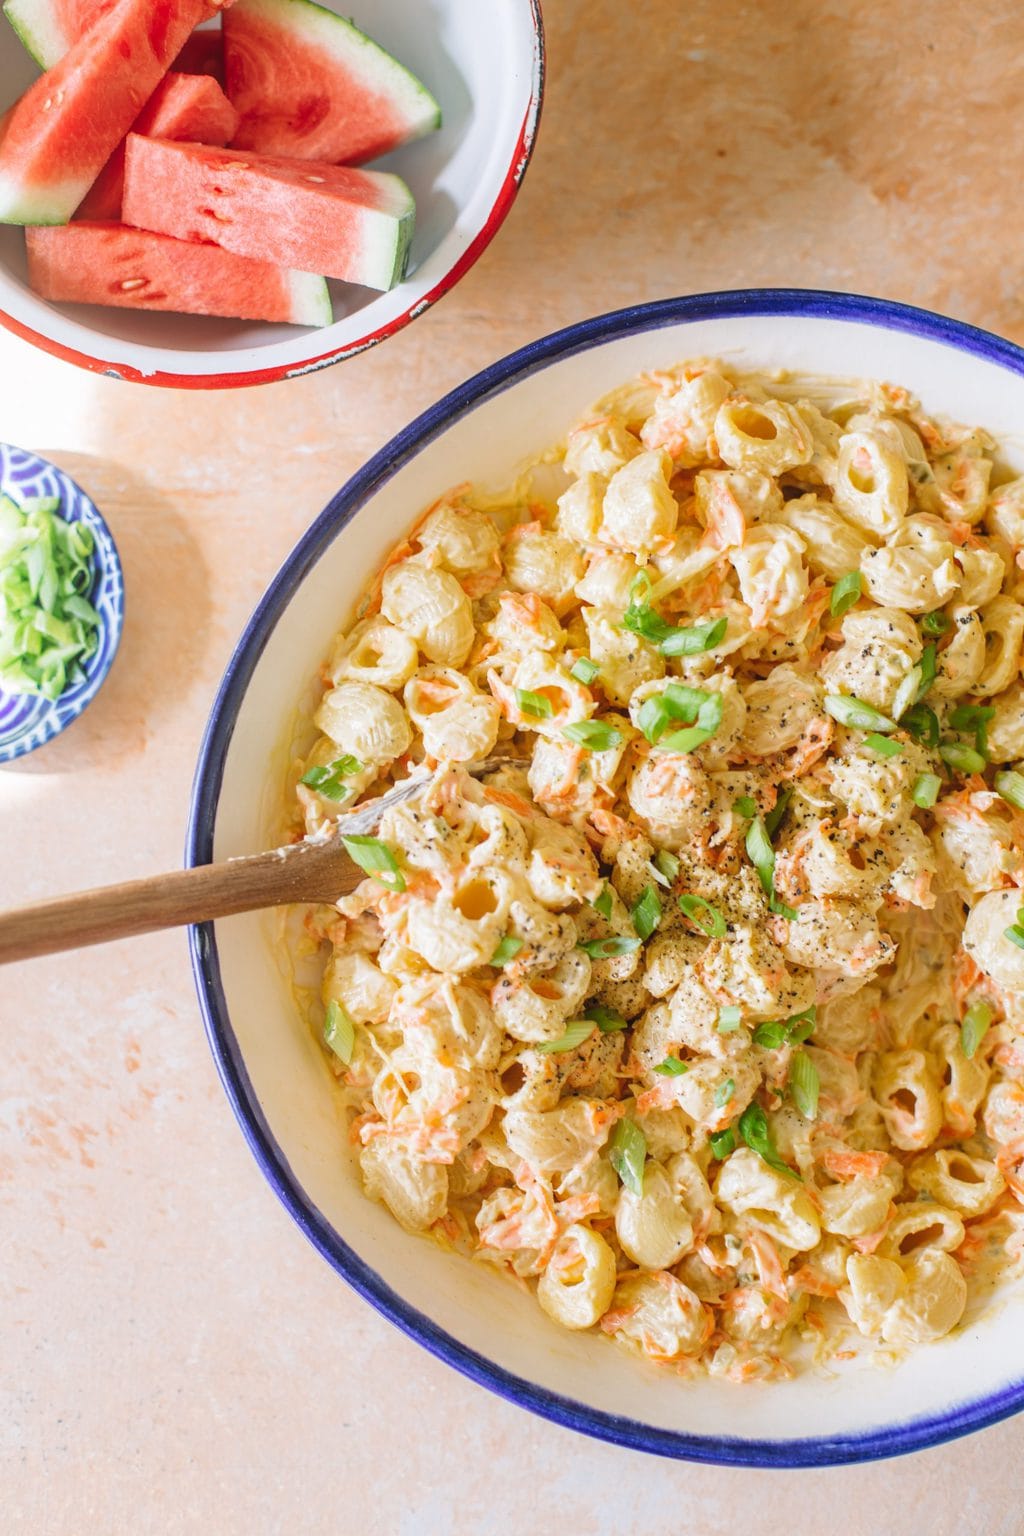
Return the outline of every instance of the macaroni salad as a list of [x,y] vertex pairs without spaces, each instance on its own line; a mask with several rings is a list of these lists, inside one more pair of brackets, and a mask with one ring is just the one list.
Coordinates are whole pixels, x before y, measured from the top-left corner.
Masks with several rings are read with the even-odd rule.
[[[324,834],[344,811],[425,768],[423,793],[385,812],[377,834],[348,843],[367,876],[353,894],[309,914],[309,934],[330,950],[316,1022],[348,1102],[365,1190],[400,1222],[520,1278],[556,1324],[601,1332],[660,1364],[746,1381],[787,1373],[801,1345],[836,1354],[854,1331],[893,1348],[941,1339],[1019,1258],[1024,1229],[1024,479],[1008,479],[985,432],[930,418],[904,388],[748,375],[704,359],[624,385],[500,498],[463,485],[433,505],[391,557],[325,665],[313,747],[294,770],[295,835]],[[503,761],[479,777],[468,769],[495,755]]]

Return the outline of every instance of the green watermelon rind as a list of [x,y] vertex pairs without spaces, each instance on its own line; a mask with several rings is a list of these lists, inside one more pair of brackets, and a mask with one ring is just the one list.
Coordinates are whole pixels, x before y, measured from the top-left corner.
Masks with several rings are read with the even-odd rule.
[[69,223],[63,209],[70,204],[77,207],[89,189],[89,183],[78,180],[66,184],[74,190],[66,191],[51,184],[34,193],[21,182],[13,180],[0,173],[0,225],[37,226],[60,226]]
[[333,306],[327,281],[322,277],[290,269],[288,275],[293,305],[292,324],[321,328],[333,324]]
[[236,4],[223,13],[225,49],[230,50],[231,27],[248,12],[285,25],[297,25],[305,36],[347,65],[363,65],[367,82],[375,84],[394,101],[408,124],[409,139],[423,136],[441,127],[442,113],[438,101],[417,76],[359,28],[354,21],[341,16],[312,0],[237,0]]
[[25,49],[41,69],[46,70],[53,67],[67,51],[67,40],[59,32],[53,20],[52,8],[42,0],[7,0],[3,7],[3,12]]

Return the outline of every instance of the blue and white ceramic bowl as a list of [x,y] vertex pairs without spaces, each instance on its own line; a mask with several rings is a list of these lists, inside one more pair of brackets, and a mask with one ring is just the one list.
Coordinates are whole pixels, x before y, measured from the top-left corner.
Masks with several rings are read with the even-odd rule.
[[[685,1459],[765,1466],[808,1466],[894,1456],[985,1426],[1024,1407],[1024,1286],[1010,1287],[954,1335],[883,1369],[864,1356],[784,1381],[744,1388],[705,1378],[687,1380],[638,1360],[592,1334],[570,1334],[549,1322],[534,1301],[489,1271],[404,1232],[361,1192],[320,1051],[297,1015],[267,921],[248,915],[196,929],[192,938],[195,976],[218,1069],[250,1147],[274,1190],[327,1261],[376,1308],[430,1351],[484,1386],[553,1421],[629,1447]],[[281,748],[298,700],[307,692],[329,640],[383,557],[421,509],[454,483],[507,484],[518,464],[558,436],[605,391],[636,374],[700,355],[722,356],[735,364],[896,381],[919,394],[928,409],[989,428],[1001,441],[1009,469],[1024,472],[1024,351],[983,332],[916,309],[847,295],[782,290],[726,293],[663,301],[590,320],[530,345],[469,381],[417,420],[344,486],[289,557],[242,635],[215,704],[197,770],[188,847],[189,862],[222,859],[268,845],[266,808],[282,778]]]
[[0,765],[45,745],[78,717],[99,691],[112,665],[123,629],[124,589],[121,565],[111,532],[92,501],[72,479],[50,462],[20,448],[0,443],[0,491],[19,504],[32,497],[59,497],[60,515],[68,521],[80,521],[92,529],[95,541],[93,586],[84,594],[100,614],[97,650],[84,662],[82,680],[68,687],[56,701],[30,695],[7,694],[0,688]]

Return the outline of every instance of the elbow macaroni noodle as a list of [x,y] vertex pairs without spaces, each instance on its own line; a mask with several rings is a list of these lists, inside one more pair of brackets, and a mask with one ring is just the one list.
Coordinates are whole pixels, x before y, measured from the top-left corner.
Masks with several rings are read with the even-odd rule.
[[[433,506],[387,563],[355,621],[334,643],[291,792],[296,832],[324,834],[350,806],[424,767],[424,790],[380,818],[381,863],[352,894],[309,918],[327,957],[321,994],[329,1059],[346,1095],[365,1190],[404,1225],[517,1276],[555,1325],[602,1334],[663,1367],[744,1381],[784,1374],[857,1338],[899,1349],[942,1338],[1021,1255],[1024,1231],[1024,478],[1008,481],[986,434],[928,417],[904,389],[871,384],[850,400],[822,382],[752,376],[701,360],[627,384],[499,498],[462,486]],[[493,755],[505,761],[478,778],[466,769]]]

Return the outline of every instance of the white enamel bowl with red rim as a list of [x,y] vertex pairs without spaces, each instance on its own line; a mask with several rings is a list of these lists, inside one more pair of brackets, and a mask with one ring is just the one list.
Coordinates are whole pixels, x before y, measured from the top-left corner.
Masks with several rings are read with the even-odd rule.
[[[193,930],[193,965],[209,1037],[225,1088],[252,1151],[277,1195],[328,1262],[378,1310],[432,1352],[484,1386],[559,1423],[631,1447],[680,1458],[763,1466],[811,1466],[901,1454],[978,1428],[1024,1408],[1024,1286],[1012,1284],[949,1338],[910,1354],[890,1370],[861,1357],[784,1381],[741,1386],[655,1367],[591,1332],[575,1335],[555,1326],[530,1296],[491,1270],[405,1232],[362,1192],[320,1047],[301,1020],[279,963],[272,920],[245,915]],[[458,482],[508,485],[521,464],[557,439],[605,392],[635,375],[697,356],[721,356],[733,365],[895,381],[917,393],[929,410],[990,429],[1010,470],[1024,472],[1024,351],[990,335],[917,309],[847,295],[770,289],[669,300],[597,318],[532,344],[469,381],[416,421],[341,489],[285,562],[239,641],[211,715],[195,781],[188,849],[190,864],[270,846],[269,806],[280,803],[289,728],[337,629],[348,620],[357,598],[421,509]],[[342,1346],[331,1367],[345,1370]]]
[[[385,295],[332,281],[336,320],[329,328],[313,329],[85,306],[55,305],[37,298],[27,284],[23,231],[0,225],[0,324],[54,355],[95,372],[137,382],[196,389],[242,386],[293,377],[348,358],[394,334],[451,289],[479,257],[510,211],[531,155],[543,95],[544,57],[540,0],[321,0],[332,9],[350,17],[421,78],[439,100],[444,120],[440,131],[373,164],[403,176],[417,199],[417,225],[407,280]],[[11,104],[39,73],[6,21],[0,16],[0,112]]]

